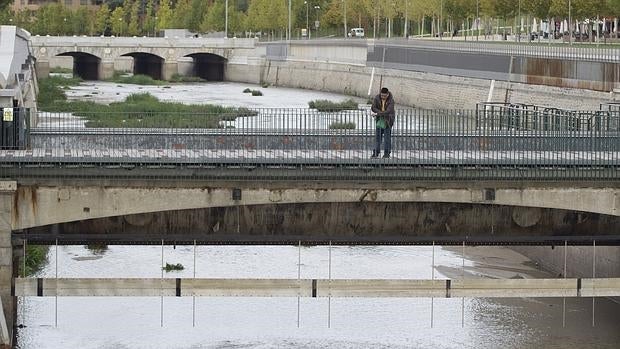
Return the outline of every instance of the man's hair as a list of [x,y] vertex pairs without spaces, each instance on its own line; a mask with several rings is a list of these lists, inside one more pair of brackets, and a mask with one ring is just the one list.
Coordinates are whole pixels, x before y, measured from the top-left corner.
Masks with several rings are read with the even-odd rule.
[[388,93],[389,93],[389,92],[388,88],[384,87],[382,89],[381,87],[380,93],[385,93],[383,94]]

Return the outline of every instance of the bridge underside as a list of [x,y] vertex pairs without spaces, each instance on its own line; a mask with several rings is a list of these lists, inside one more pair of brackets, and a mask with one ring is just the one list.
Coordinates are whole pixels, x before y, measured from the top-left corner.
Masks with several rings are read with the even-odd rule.
[[133,75],[146,75],[156,80],[161,80],[163,76],[163,69],[164,59],[158,56],[152,54],[144,53],[132,53],[126,55],[134,58],[133,71]]
[[224,70],[226,59],[220,56],[212,54],[200,53],[189,55],[189,57],[193,58],[194,63],[194,67],[193,71],[194,75],[208,81],[224,81]]
[[90,54],[81,52],[71,52],[58,55],[61,56],[69,56],[73,57],[73,71],[74,75],[78,76],[84,80],[100,80],[99,72],[100,68],[101,60],[100,58]]
[[492,205],[421,202],[392,203],[382,202],[360,202],[356,203],[318,203],[240,206],[170,211],[101,218],[37,227],[14,232],[14,238],[20,238],[36,244],[90,244],[94,243],[113,244],[181,244],[301,244],[307,245],[330,244],[465,244],[474,245],[512,244],[535,245],[562,245],[566,242],[573,245],[592,245],[595,240],[597,245],[620,245],[620,234],[616,231],[620,223],[620,217],[566,210]]

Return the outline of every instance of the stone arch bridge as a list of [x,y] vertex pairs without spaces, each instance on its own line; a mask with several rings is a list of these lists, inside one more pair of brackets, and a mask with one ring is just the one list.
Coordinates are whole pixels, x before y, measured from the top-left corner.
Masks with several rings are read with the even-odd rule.
[[73,71],[82,78],[88,80],[104,80],[113,76],[117,62],[124,57],[133,57],[133,73],[148,75],[155,79],[169,80],[179,72],[180,63],[186,67],[182,75],[196,76],[211,81],[220,81],[234,79],[237,74],[247,74],[248,61],[255,57],[256,43],[255,39],[192,38],[126,37],[47,37],[34,36],[31,39],[33,51],[36,61],[37,72],[39,76],[47,76],[50,71],[51,61],[57,57],[73,57]]

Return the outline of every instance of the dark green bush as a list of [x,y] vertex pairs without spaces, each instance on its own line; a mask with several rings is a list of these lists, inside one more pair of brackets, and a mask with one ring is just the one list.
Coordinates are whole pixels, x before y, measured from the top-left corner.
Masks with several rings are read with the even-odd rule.
[[339,102],[334,102],[327,100],[320,100],[310,101],[308,104],[311,109],[316,109],[322,112],[335,112],[345,110],[358,110],[358,103],[351,99],[345,101]]

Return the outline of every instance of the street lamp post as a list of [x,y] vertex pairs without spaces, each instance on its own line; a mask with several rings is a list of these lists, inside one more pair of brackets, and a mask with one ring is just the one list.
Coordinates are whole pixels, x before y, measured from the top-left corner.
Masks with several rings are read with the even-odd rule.
[[476,33],[477,33],[476,37],[476,41],[480,40],[479,39],[479,27],[480,23],[479,10],[479,0],[477,0],[476,3]]
[[344,15],[343,13],[344,27],[344,37],[346,40],[347,36],[347,31],[348,33],[347,26],[347,6],[346,1],[348,0],[341,0],[343,1]]
[[225,38],[228,38],[228,0],[226,0],[225,3]]
[[441,41],[443,34],[442,29],[443,11],[443,0],[441,0],[440,5],[440,9],[439,26],[439,37]]
[[288,0],[288,22],[287,39],[290,40],[291,40],[291,0]]
[[316,19],[317,17],[315,24],[316,34],[318,39],[319,33],[319,26],[320,28],[319,19],[319,13],[320,7],[319,5],[315,5],[314,8],[316,12]]
[[517,29],[518,35],[518,40],[520,43],[521,31],[520,27],[521,21],[521,0],[519,0],[518,5],[518,17],[519,19],[517,24],[518,30]]
[[408,38],[408,12],[409,0],[407,0],[405,6],[405,15],[404,32],[404,38]]
[[568,25],[569,35],[569,45],[572,45],[572,31],[571,29],[572,25],[571,8],[571,0],[568,1],[569,11],[569,21]]
[[309,5],[308,1],[304,1],[304,3],[306,6],[306,38],[309,39],[310,37],[309,20]]

